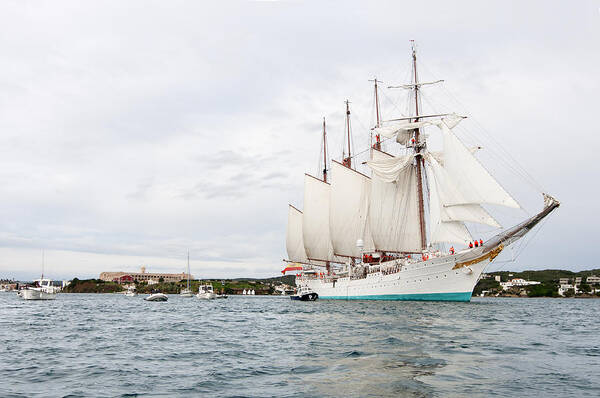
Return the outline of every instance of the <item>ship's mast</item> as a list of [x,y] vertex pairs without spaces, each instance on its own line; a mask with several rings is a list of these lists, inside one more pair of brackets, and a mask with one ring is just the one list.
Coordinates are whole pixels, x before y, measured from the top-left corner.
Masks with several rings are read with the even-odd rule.
[[380,111],[379,107],[378,88],[378,82],[377,78],[374,78],[374,89],[375,97],[376,117],[376,127],[380,127]]
[[[418,199],[421,246],[422,250],[425,250],[427,246],[425,225],[424,208],[424,198],[423,187],[422,172],[423,158],[421,151],[424,145],[420,141],[420,130],[418,127],[415,131],[415,141],[414,146],[416,163],[417,181],[417,189]],[[413,75],[414,79],[415,109],[415,122],[419,122],[419,88],[416,59],[416,50],[414,42],[412,40]]]
[[[327,183],[327,150],[326,129],[326,121],[324,116],[323,118],[323,172],[323,182]],[[330,275],[331,267],[330,262],[326,260],[326,269],[327,275]]]
[[348,147],[348,155],[343,160],[343,165],[349,168],[351,168],[351,144],[350,139],[351,135],[350,130],[351,132],[350,119],[349,100],[345,100],[346,108],[346,131]]
[[[373,80],[368,80],[374,82],[375,109],[376,111],[376,123],[375,128],[377,128],[381,127],[381,123],[379,103],[378,90],[378,83],[384,83],[380,81],[375,77]],[[376,141],[374,145],[373,143],[373,148],[378,149],[376,150],[381,150],[381,144],[380,135],[376,133]],[[371,139],[372,141],[372,136]]]
[[325,117],[323,117],[323,181],[327,183],[327,150],[326,131],[326,124]]

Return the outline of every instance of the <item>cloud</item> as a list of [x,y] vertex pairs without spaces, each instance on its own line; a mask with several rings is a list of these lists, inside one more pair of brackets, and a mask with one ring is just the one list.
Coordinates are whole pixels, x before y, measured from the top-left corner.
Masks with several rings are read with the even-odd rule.
[[[284,258],[287,202],[302,208],[303,172],[318,173],[322,116],[327,118],[330,155],[339,160],[343,146],[344,100],[350,98],[355,150],[366,147],[374,120],[371,78],[376,76],[387,84],[403,83],[409,72],[409,39],[417,39],[422,80],[444,78],[444,85],[423,92],[425,109],[458,111],[469,114],[458,133],[467,143],[482,144],[481,159],[531,213],[541,206],[539,194],[514,164],[514,159],[542,186],[564,203],[513,267],[571,266],[575,268],[594,263],[591,250],[578,244],[579,238],[593,236],[597,218],[594,199],[600,189],[592,183],[600,170],[595,159],[600,137],[595,132],[595,103],[600,84],[597,74],[600,57],[597,7],[590,2],[574,5],[540,2],[521,4],[517,15],[507,3],[368,4],[356,2],[317,4],[284,3],[223,5],[187,2],[118,2],[86,3],[65,1],[58,3],[3,3],[0,15],[0,220],[0,272],[36,276],[39,249],[60,253],[60,275],[94,275],[109,267],[136,267],[147,258],[157,270],[168,270],[190,248],[208,268],[225,275],[276,275]],[[384,119],[403,113],[404,92],[382,89],[382,108]],[[525,213],[499,213],[506,226],[523,219]],[[576,254],[561,248],[579,247]]]

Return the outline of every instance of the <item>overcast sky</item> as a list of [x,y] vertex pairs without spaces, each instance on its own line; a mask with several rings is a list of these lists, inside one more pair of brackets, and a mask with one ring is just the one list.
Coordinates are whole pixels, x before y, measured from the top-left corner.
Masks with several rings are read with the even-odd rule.
[[[396,2],[277,2],[117,1],[5,1],[0,1],[0,277],[28,278],[40,274],[42,248],[46,254],[46,274],[54,278],[95,277],[103,270],[133,270],[144,264],[151,271],[182,272],[187,249],[191,250],[192,272],[196,277],[275,276],[283,267],[288,202],[301,207],[303,172],[317,172],[322,116],[328,119],[331,155],[341,157],[344,99],[351,99],[355,148],[366,145],[374,118],[371,79],[376,76],[387,84],[401,84],[408,76],[410,39],[416,39],[423,79],[445,79],[444,84],[425,93],[431,111],[455,110],[469,115],[458,132],[466,143],[481,143],[480,157],[528,211],[505,216],[514,223],[542,208],[538,185],[557,197],[563,205],[522,248],[517,261],[494,264],[490,270],[558,267],[576,270],[598,267],[596,252],[600,164],[598,115],[600,84],[600,1],[557,2],[421,2],[410,6]],[[393,90],[382,90],[383,117],[400,116],[402,94]],[[504,149],[537,181],[534,185],[507,171]]]

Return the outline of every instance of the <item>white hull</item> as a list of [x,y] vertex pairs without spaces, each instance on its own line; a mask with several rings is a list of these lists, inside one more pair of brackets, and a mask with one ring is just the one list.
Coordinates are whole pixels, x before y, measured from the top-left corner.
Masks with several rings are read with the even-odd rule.
[[[490,261],[489,257],[468,266],[457,266],[456,256],[445,256],[402,266],[400,271],[387,274],[380,272],[370,273],[364,278],[350,280],[347,276],[334,281],[328,278],[313,278],[301,277],[297,279],[297,286],[305,286],[316,292],[320,299],[341,299],[414,300],[469,301],[473,290],[482,272]],[[393,265],[394,261],[383,264]]]
[[160,293],[154,293],[156,294],[152,294],[144,299],[146,301],[166,301],[168,300],[168,296],[164,294]]
[[54,300],[58,294],[52,293],[47,292],[37,289],[32,288],[28,288],[20,291],[20,297],[26,300]]
[[213,293],[199,293],[195,296],[199,299],[208,300],[216,299],[217,297],[217,295]]

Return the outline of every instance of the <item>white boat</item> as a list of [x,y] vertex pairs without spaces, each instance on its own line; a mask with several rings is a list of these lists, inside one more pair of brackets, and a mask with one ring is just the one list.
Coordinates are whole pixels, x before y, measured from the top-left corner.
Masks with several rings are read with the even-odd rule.
[[247,295],[247,293],[246,289],[244,289],[242,294],[245,295]]
[[17,294],[19,297],[25,300],[55,300],[60,289],[52,285],[52,280],[44,277],[44,252],[42,249],[42,271],[41,278],[33,281],[35,286],[28,286],[20,290]]
[[[320,299],[433,300],[456,301],[469,301],[481,273],[504,249],[521,238],[559,206],[560,202],[543,192],[544,208],[535,215],[510,228],[504,230],[483,205],[494,205],[517,209],[521,206],[478,160],[473,151],[458,138],[453,129],[464,118],[455,114],[422,114],[420,92],[425,87],[436,82],[418,82],[416,50],[412,48],[412,82],[398,87],[410,91],[410,115],[387,121],[380,121],[377,79],[375,85],[376,126],[371,130],[375,141],[365,150],[370,176],[357,171],[357,154],[351,155],[350,108],[346,100],[346,129],[348,146],[342,155],[342,162],[328,162],[325,119],[323,123],[323,173],[321,178],[304,175],[304,212],[289,205],[286,242],[289,264],[284,271],[300,271],[296,278],[297,287],[315,292]],[[497,234],[485,240],[472,236],[468,226],[481,224],[498,229]],[[444,145],[441,151],[434,150],[436,142]],[[382,150],[384,139],[389,147],[389,153]],[[509,169],[518,167],[514,160]]]
[[255,291],[253,288],[250,292],[250,295],[255,295]]
[[168,296],[166,294],[160,293],[154,293],[152,294],[151,294],[147,297],[143,299],[146,301],[166,301],[168,300]]
[[187,286],[186,288],[181,290],[180,295],[182,297],[193,297],[193,293],[190,287],[190,273],[189,256],[189,252],[188,250],[187,261]]
[[33,287],[29,286],[24,288],[19,291],[19,296],[26,300],[54,300],[59,292],[59,288],[52,285],[52,280],[45,278],[41,278],[34,281],[35,286]]
[[203,299],[208,300],[215,299],[218,297],[217,296],[214,292],[213,286],[210,284],[199,285],[199,291],[197,295],[195,296],[199,299]]
[[137,291],[136,290],[135,286],[129,286],[124,295],[128,297],[134,297],[138,295]]

